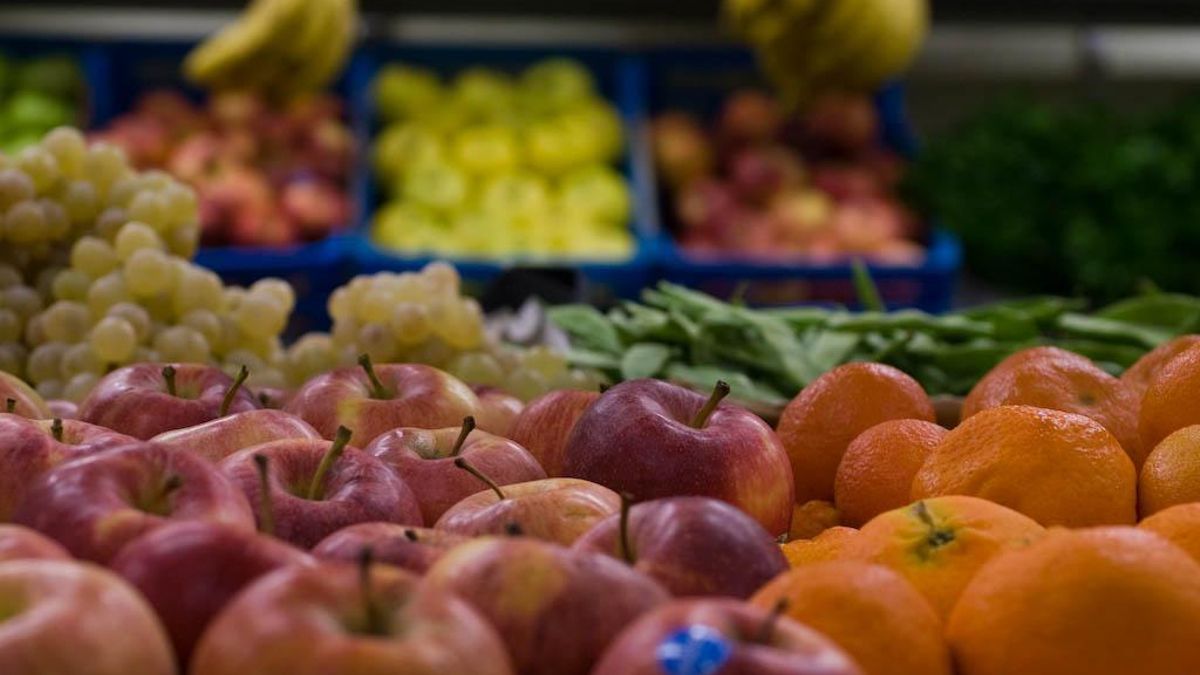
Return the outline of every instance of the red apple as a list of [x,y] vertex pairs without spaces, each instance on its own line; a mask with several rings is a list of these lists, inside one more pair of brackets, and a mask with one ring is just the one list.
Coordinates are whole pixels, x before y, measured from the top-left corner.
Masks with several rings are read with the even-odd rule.
[[882,199],[855,199],[844,202],[836,209],[833,220],[833,229],[845,251],[853,253],[868,253],[901,236],[904,226],[900,212]]
[[702,672],[724,675],[863,675],[861,670],[843,650],[823,635],[785,616],[746,603],[728,599],[680,599],[663,605],[645,614],[620,634],[590,675],[660,675],[665,672],[673,672],[701,653],[707,656],[709,669]]
[[509,436],[513,441],[526,448],[542,466],[548,476],[562,477],[561,466],[567,440],[577,421],[586,409],[600,396],[599,392],[576,390],[557,390],[548,393],[530,402],[513,423]]
[[[334,442],[308,439],[290,439],[275,441],[242,450],[221,461],[220,468],[259,510],[259,525],[284,540],[307,550],[333,532],[356,523],[382,521],[411,525],[421,525],[420,507],[408,485],[394,474],[389,467],[374,457],[347,445],[349,438],[348,429],[337,433]],[[263,505],[261,501],[264,494],[269,495],[274,522],[272,528],[263,522]],[[270,466],[269,480],[262,479],[256,456],[265,457]]]
[[794,498],[790,463],[779,439],[767,424],[746,409],[720,401],[730,391],[723,382],[706,402],[705,397],[690,390],[658,380],[635,380],[621,383],[605,392],[579,419],[568,443],[563,469],[565,475],[590,480],[643,501],[665,497],[697,495],[721,499],[743,510],[774,536],[788,531]]
[[314,378],[302,386],[284,409],[302,418],[327,438],[331,438],[340,425],[352,429],[354,442],[366,444],[381,434],[400,427],[441,428],[458,425],[466,417],[480,415],[479,399],[469,387],[449,374],[432,367],[418,364],[390,364],[373,367],[365,355],[360,361],[361,368],[342,368]]
[[505,438],[509,437],[511,429],[513,424],[524,408],[524,403],[518,398],[499,388],[486,386],[472,387],[480,402],[480,415],[477,420],[479,428],[483,431]]
[[510,675],[514,672],[496,631],[464,601],[424,583],[413,574],[384,565],[358,566],[341,563],[327,563],[313,567],[289,567],[269,574],[237,596],[202,637],[191,664],[190,675],[230,675],[267,674],[312,675],[387,673],[410,675]]
[[5,607],[5,620],[0,623],[0,673],[15,675],[85,673],[89,675],[175,675],[176,670],[169,643],[152,610],[133,588],[111,572],[95,566],[69,561],[41,560],[20,560],[0,564],[0,606]]
[[679,189],[711,174],[714,167],[714,151],[705,131],[694,117],[685,113],[669,112],[659,116],[653,123],[652,134],[654,158],[659,172],[671,188]]
[[[234,380],[216,367],[198,364],[173,364],[167,365],[142,363],[121,368],[103,377],[80,406],[80,419],[141,439],[148,439],[162,432],[189,427],[223,416],[229,412],[240,412],[260,407],[250,393],[235,385]],[[225,401],[231,391],[233,397]]]
[[874,104],[867,96],[847,94],[829,94],[815,101],[806,112],[802,124],[806,140],[820,149],[855,155],[864,152],[877,143],[879,131],[879,120]]
[[791,150],[778,145],[745,149],[734,156],[729,164],[729,174],[733,190],[739,199],[748,204],[762,206],[784,191],[796,188],[803,184],[805,171],[797,154]]
[[13,403],[9,405],[5,405],[4,410],[30,419],[41,419],[51,417],[51,412],[47,404],[35,390],[18,377],[9,373],[0,371],[0,403],[6,404],[10,399]]
[[276,539],[225,524],[201,521],[184,521],[163,526],[127,544],[111,562],[110,568],[138,589],[155,610],[167,631],[180,664],[188,664],[195,645],[210,622],[234,596],[261,576],[284,566],[314,564],[312,558],[303,552]]
[[838,202],[855,199],[876,198],[882,195],[883,190],[876,176],[870,171],[862,167],[852,165],[829,164],[816,167],[811,174],[811,181],[814,187],[825,192]]
[[159,443],[178,451],[191,452],[214,462],[218,462],[240,450],[272,441],[294,438],[318,440],[322,437],[308,424],[296,416],[278,410],[260,409],[247,411],[222,417],[190,427],[165,432],[153,437],[152,442]]
[[805,189],[782,194],[775,198],[770,207],[770,214],[773,226],[778,230],[781,237],[798,246],[806,246],[821,233],[829,228],[834,214],[834,205],[828,195],[818,190]]
[[574,543],[574,548],[604,553],[625,561],[657,581],[675,596],[728,596],[747,599],[767,582],[788,569],[788,564],[775,539],[757,522],[725,502],[703,497],[677,497],[650,501],[630,507],[623,503],[622,514],[601,521]]
[[349,205],[342,191],[336,186],[325,180],[294,180],[283,188],[280,199],[280,206],[296,225],[302,237],[308,239],[315,239],[323,237],[345,225],[349,216]]
[[466,537],[438,530],[405,526],[392,523],[375,522],[352,525],[337,531],[324,539],[313,548],[312,554],[319,559],[334,561],[353,562],[360,559],[364,551],[369,550],[378,562],[401,568],[422,575],[443,555],[452,548],[467,541]]
[[431,526],[450,508],[483,488],[478,479],[454,465],[456,458],[463,457],[501,486],[547,478],[545,472],[528,451],[512,441],[475,429],[473,419],[468,417],[463,426],[436,430],[405,428],[390,431],[376,438],[365,450],[389,466],[410,486],[420,506],[425,524]]
[[294,390],[269,387],[260,387],[255,390],[256,397],[264,408],[278,410],[282,410],[294,394]]
[[203,520],[252,531],[254,522],[248,503],[240,491],[209,462],[190,454],[173,452],[161,446],[139,443],[80,458],[57,467],[34,481],[16,510],[14,522],[28,526],[56,540],[77,558],[106,563],[128,542],[174,520]]
[[741,207],[731,186],[714,179],[705,179],[693,183],[685,187],[676,198],[676,211],[681,222],[689,231],[702,231],[709,232],[720,229],[720,224],[729,220]]
[[764,144],[772,141],[779,136],[784,124],[784,114],[778,101],[769,95],[760,91],[745,90],[734,93],[726,101],[718,119],[718,133],[724,143],[736,146]]
[[666,591],[650,578],[607,556],[571,550],[526,537],[484,537],[452,549],[428,570],[425,579],[430,585],[454,593],[473,605],[498,631],[521,675],[586,675],[615,636],[639,616],[668,599]]
[[0,562],[28,559],[61,560],[70,560],[71,556],[63,547],[56,542],[33,530],[22,526],[9,524],[0,524]]

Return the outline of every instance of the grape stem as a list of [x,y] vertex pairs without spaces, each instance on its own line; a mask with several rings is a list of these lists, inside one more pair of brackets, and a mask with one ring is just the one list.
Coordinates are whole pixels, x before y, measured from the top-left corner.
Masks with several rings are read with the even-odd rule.
[[698,412],[691,422],[690,426],[697,429],[703,429],[707,423],[709,418],[723,399],[730,393],[730,388],[728,384],[723,381],[718,381],[715,386],[713,391],[709,398]]
[[16,399],[12,398],[7,398],[5,404],[6,408],[6,412],[10,414],[14,413],[16,408],[17,403]]
[[218,417],[226,417],[238,392],[249,376],[249,369],[244,365],[242,365],[235,379],[226,392],[221,403]]
[[163,379],[165,381],[168,394],[172,396],[177,396],[176,381],[175,383],[176,370],[173,366],[167,365],[161,371]]
[[369,355],[364,353],[358,357],[358,363],[365,372],[370,382],[372,390],[371,394],[372,398],[383,400],[392,398],[391,394],[378,377]]
[[259,530],[265,535],[274,537],[275,529],[275,523],[273,505],[273,500],[270,489],[269,472],[269,457],[256,453],[253,458],[258,471],[259,479]]
[[498,496],[499,500],[503,501],[507,499],[505,494],[495,482],[471,464],[463,457],[458,457],[453,461],[456,467],[469,473],[482,482]]
[[352,432],[344,426],[340,426],[337,430],[331,446],[322,459],[313,477],[307,492],[307,499],[315,501],[323,497],[323,486],[327,475],[344,451],[350,440]]
[[50,428],[51,434],[54,440],[61,443],[63,439],[63,423],[61,418],[56,417],[52,420]]
[[461,430],[449,457],[455,457],[459,456],[468,437],[476,427],[476,422],[474,416],[468,416],[464,418]]

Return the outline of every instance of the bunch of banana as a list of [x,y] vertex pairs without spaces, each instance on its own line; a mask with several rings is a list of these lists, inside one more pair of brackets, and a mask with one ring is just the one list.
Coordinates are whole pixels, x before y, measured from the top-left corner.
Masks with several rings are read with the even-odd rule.
[[928,0],[724,0],[725,12],[734,27],[756,50],[763,70],[789,104],[799,107],[818,94],[829,91],[869,91],[905,70],[914,59],[928,31],[929,15]]
[[284,98],[324,88],[340,73],[352,48],[357,32],[356,0],[255,0],[236,22],[224,28],[201,44],[189,54],[184,64],[184,71],[189,80],[201,86],[218,89],[253,89],[276,98]]

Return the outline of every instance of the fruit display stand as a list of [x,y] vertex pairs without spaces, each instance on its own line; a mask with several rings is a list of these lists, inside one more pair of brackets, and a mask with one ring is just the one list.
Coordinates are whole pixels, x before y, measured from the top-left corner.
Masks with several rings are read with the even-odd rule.
[[[371,95],[371,82],[383,64],[396,62],[428,69],[446,77],[472,67],[482,66],[513,73],[549,57],[567,57],[580,63],[592,72],[600,95],[617,108],[625,128],[623,157],[619,169],[629,184],[633,206],[632,230],[636,247],[631,257],[624,260],[591,260],[584,258],[509,260],[454,258],[449,260],[458,269],[466,288],[475,293],[514,267],[569,269],[578,272],[583,284],[582,294],[590,300],[604,302],[619,298],[633,298],[656,279],[657,231],[648,209],[651,180],[649,160],[638,137],[630,131],[637,128],[643,116],[644,69],[637,55],[606,48],[421,45],[409,46],[376,43],[361,48],[348,76],[355,99],[351,108],[360,116],[354,121],[360,148],[369,148],[380,127]],[[356,202],[362,207],[352,241],[354,267],[361,273],[419,270],[435,256],[409,255],[387,250],[372,241],[369,233],[371,217],[383,200],[374,172],[368,168],[368,178],[357,183]]]
[[[726,299],[739,295],[753,304],[778,305],[817,302],[835,302],[857,305],[850,260],[824,263],[799,261],[749,261],[744,258],[691,256],[680,248],[665,227],[673,217],[665,191],[658,185],[646,192],[655,203],[647,210],[656,220],[652,229],[663,233],[658,242],[662,278]],[[761,86],[752,55],[748,51],[721,47],[703,48],[665,48],[646,53],[648,119],[667,110],[682,110],[706,120],[714,119],[724,99],[736,90]],[[916,308],[939,313],[951,308],[955,281],[963,262],[957,237],[933,226],[925,240],[926,258],[919,266],[878,264],[868,261],[869,270],[888,308]],[[906,117],[904,88],[895,82],[879,91],[874,99],[878,117],[881,145],[903,157],[912,157],[917,152],[917,141]]]

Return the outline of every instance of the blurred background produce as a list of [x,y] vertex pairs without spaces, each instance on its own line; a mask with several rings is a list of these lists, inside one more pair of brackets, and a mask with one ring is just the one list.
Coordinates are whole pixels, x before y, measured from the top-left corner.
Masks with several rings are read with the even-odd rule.
[[86,122],[88,101],[86,85],[80,67],[74,57],[63,54],[26,57],[19,57],[0,50],[0,152],[13,154],[39,141],[43,134],[60,125],[78,125]]

